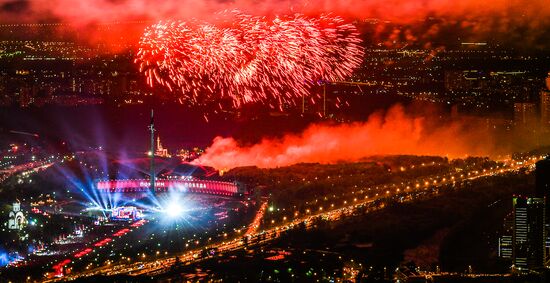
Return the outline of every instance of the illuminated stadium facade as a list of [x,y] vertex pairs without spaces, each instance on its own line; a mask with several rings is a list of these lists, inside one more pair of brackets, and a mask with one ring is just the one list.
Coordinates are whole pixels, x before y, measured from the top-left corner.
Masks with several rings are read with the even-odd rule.
[[[172,191],[194,193],[217,195],[224,196],[242,196],[246,194],[246,191],[235,183],[231,182],[216,181],[210,180],[204,180],[187,177],[185,178],[181,178],[155,179],[155,192],[160,193]],[[96,186],[97,190],[104,193],[141,193],[146,192],[151,188],[150,179],[131,179],[127,180],[109,180],[97,181]]]

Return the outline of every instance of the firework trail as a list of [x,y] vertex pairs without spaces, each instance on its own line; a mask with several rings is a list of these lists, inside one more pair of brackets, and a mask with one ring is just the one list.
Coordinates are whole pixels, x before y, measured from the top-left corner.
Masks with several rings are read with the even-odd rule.
[[135,61],[145,75],[149,85],[159,84],[166,87],[171,91],[179,91],[184,101],[191,104],[199,104],[229,100],[234,108],[249,103],[262,103],[274,108],[280,108],[284,105],[294,105],[304,97],[315,100],[310,94],[311,87],[324,80],[333,81],[344,80],[361,63],[363,52],[359,35],[354,25],[345,22],[342,18],[325,15],[314,18],[299,15],[270,18],[248,15],[235,11],[219,13],[215,24],[196,20],[161,22],[147,28],[140,41],[140,48]]

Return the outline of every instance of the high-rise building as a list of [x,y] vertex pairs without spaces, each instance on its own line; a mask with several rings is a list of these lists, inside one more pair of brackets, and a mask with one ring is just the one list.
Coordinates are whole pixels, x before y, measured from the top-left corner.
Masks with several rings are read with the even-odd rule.
[[508,258],[512,258],[513,252],[513,237],[510,235],[504,235],[499,238],[498,247],[498,253],[499,257],[510,259]]
[[[545,159],[541,160],[536,163],[535,177],[536,193],[536,198],[546,198],[548,201],[550,197],[550,158]],[[547,203],[550,204],[550,202]]]
[[545,257],[545,206],[543,198],[513,197],[514,220],[513,243],[513,249],[512,253],[513,263],[516,269],[525,271],[544,267]]
[[550,90],[546,89],[540,92],[540,102],[541,126],[543,130],[550,130]]
[[535,103],[514,103],[514,121],[516,126],[531,126],[531,127],[535,125],[537,121],[537,111]]
[[545,198],[545,209],[547,213],[545,217],[546,237],[546,243],[547,255],[550,251],[550,189],[550,159],[546,158],[546,159],[541,160],[536,163],[535,177],[536,195],[537,198]]

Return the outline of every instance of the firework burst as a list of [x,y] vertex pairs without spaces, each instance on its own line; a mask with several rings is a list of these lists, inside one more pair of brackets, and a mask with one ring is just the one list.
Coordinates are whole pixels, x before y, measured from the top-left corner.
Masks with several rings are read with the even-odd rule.
[[313,99],[315,95],[310,94],[311,87],[321,81],[336,81],[346,79],[360,63],[363,55],[358,32],[354,25],[345,22],[342,18],[325,15],[315,18],[299,15],[279,17],[271,19],[243,14],[237,11],[219,13],[214,24],[196,20],[161,22],[147,28],[140,42],[140,48],[135,61],[145,75],[149,85],[160,84],[172,91],[181,93],[182,100],[191,104],[201,104],[228,99],[234,108],[249,103],[263,103],[273,108],[280,108],[284,105],[295,105],[300,99],[307,97]]

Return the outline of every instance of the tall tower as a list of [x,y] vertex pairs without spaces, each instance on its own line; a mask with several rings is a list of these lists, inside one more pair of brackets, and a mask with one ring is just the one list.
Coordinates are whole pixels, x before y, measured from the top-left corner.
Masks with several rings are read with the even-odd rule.
[[545,261],[545,232],[544,221],[545,217],[544,198],[513,197],[514,225],[512,251],[513,263],[517,269],[524,271],[543,268]]
[[151,144],[150,155],[150,189],[152,194],[155,195],[155,172],[154,167],[155,149],[154,130],[155,132],[154,125],[153,110],[151,110],[151,119],[149,128],[150,132],[150,140]]

